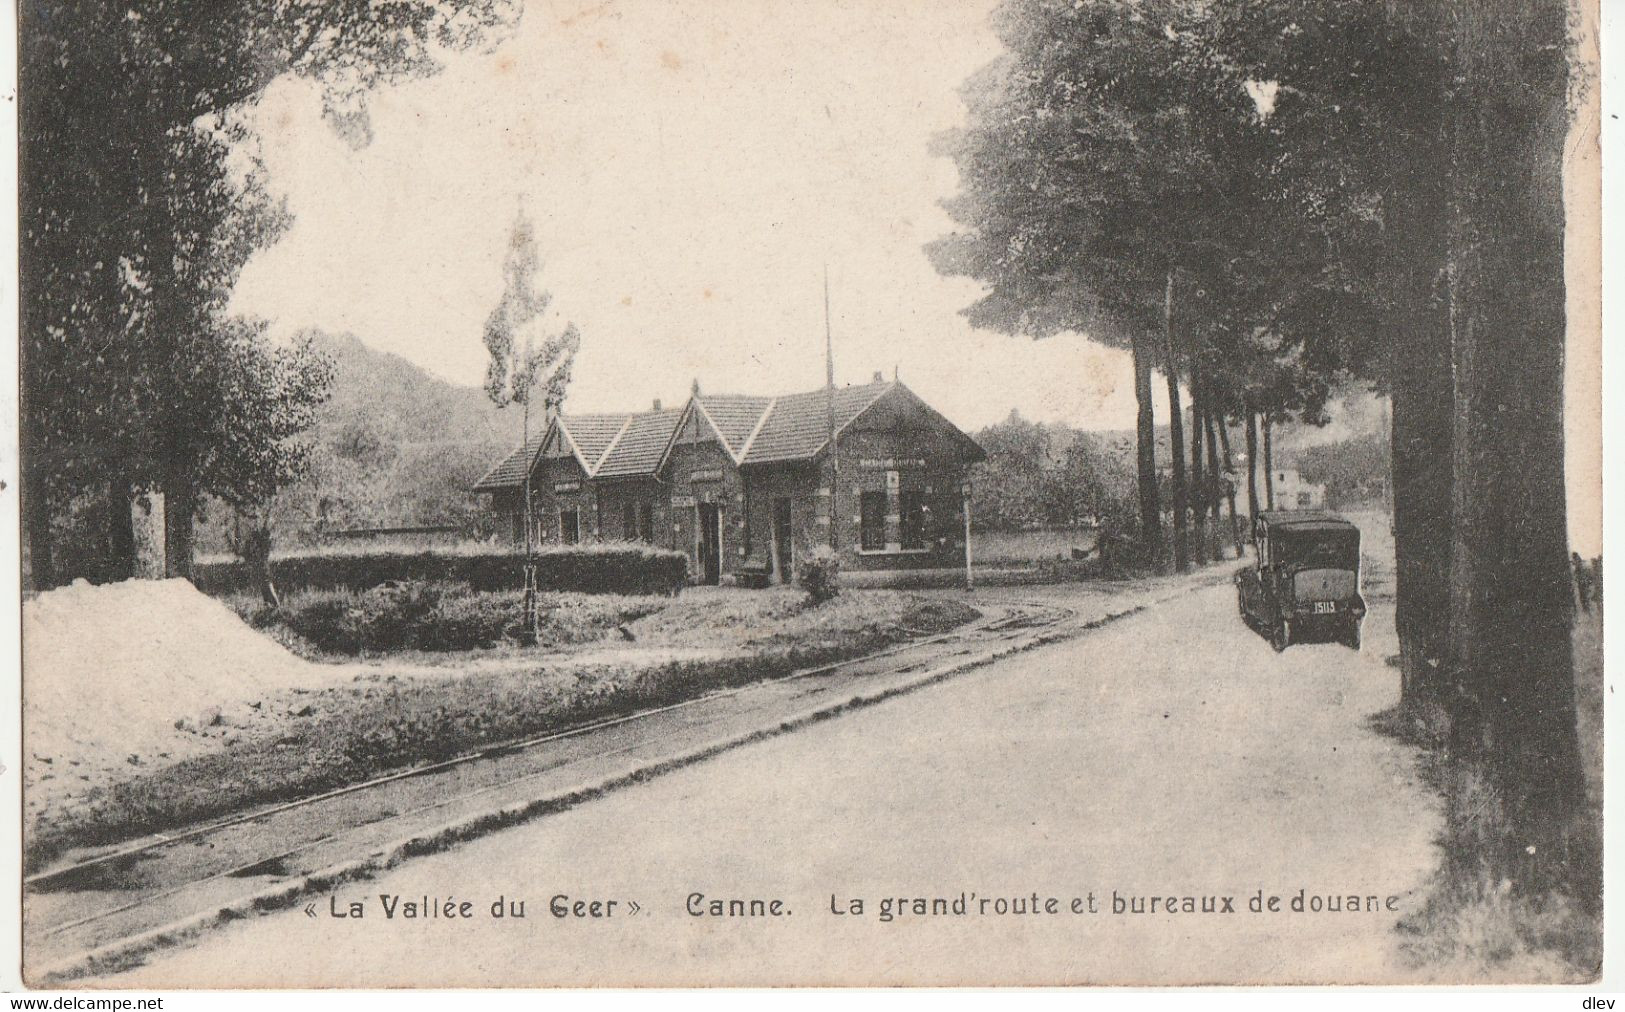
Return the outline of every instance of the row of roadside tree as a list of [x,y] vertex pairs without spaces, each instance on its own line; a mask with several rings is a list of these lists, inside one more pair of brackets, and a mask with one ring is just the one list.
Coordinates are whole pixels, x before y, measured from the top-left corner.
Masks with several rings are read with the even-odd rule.
[[[1255,459],[1279,419],[1322,421],[1330,392],[1351,379],[1368,383],[1389,397],[1400,657],[1405,711],[1427,722],[1452,772],[1455,881],[1536,896],[1555,890],[1596,902],[1594,844],[1576,818],[1585,801],[1576,738],[1564,477],[1563,372],[1565,337],[1563,155],[1576,101],[1590,82],[1571,68],[1574,41],[1564,0],[1302,0],[1219,4],[1194,0],[1004,0],[994,16],[1006,52],[963,86],[970,123],[940,140],[959,168],[962,191],[947,206],[960,229],[927,248],[940,271],[982,281],[986,294],[965,312],[976,326],[1039,339],[1074,333],[1130,351],[1139,410],[1137,453],[1138,540],[1148,556],[1166,555],[1152,416],[1153,369],[1161,372],[1170,406],[1174,563],[1187,563],[1186,499],[1215,459],[1211,432],[1236,424]],[[1179,404],[1195,404],[1195,423],[1187,434]]]

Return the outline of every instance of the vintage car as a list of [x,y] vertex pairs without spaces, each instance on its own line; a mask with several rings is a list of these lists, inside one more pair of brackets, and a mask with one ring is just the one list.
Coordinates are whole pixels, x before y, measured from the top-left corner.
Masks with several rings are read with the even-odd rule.
[[1244,622],[1267,635],[1278,652],[1293,643],[1315,639],[1337,641],[1358,650],[1366,605],[1359,591],[1360,531],[1353,523],[1325,511],[1270,511],[1259,513],[1255,533],[1255,564],[1236,575],[1238,607]]

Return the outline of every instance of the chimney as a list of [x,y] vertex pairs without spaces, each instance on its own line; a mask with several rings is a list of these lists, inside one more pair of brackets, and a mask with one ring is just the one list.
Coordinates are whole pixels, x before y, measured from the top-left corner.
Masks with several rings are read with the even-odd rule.
[[657,398],[653,400],[653,411],[658,412],[662,410],[662,404],[661,399]]
[[884,382],[883,372],[880,370],[876,370],[873,374],[873,383],[880,383]]

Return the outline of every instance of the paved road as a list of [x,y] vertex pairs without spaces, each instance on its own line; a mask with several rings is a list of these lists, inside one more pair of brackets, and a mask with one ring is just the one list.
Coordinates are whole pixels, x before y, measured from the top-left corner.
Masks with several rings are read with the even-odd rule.
[[[1391,614],[1380,607],[1370,620],[1364,652],[1312,644],[1277,655],[1237,620],[1229,587],[1192,593],[1069,642],[1041,648],[906,696],[753,745],[335,891],[312,907],[240,922],[116,978],[120,986],[838,983],[915,984],[1380,981],[1403,975],[1393,923],[1416,905],[1436,856],[1437,802],[1415,776],[1413,752],[1367,729],[1367,717],[1395,701],[1398,676],[1381,661],[1392,649]],[[694,917],[687,910],[689,896],[781,899],[786,916]],[[471,920],[385,918],[384,895],[473,902]],[[879,919],[882,896],[957,899],[965,894],[969,913]],[[1311,896],[1379,896],[1377,912],[1293,913],[1299,890]],[[609,918],[555,919],[547,909],[552,895],[619,901]],[[1177,897],[1176,913],[1112,913],[1113,898]],[[497,898],[525,900],[525,919],[489,917]],[[1202,913],[1202,898],[1229,899],[1236,913]],[[1281,912],[1251,912],[1253,897],[1280,897]],[[1057,913],[1007,913],[1033,903]]]

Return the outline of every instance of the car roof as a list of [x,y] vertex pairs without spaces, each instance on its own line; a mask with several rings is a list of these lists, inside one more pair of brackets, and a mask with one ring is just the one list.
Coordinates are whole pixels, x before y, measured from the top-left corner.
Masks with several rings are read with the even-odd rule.
[[1288,511],[1277,510],[1259,512],[1259,521],[1272,528],[1291,528],[1304,530],[1339,531],[1352,530],[1358,532],[1358,527],[1348,520],[1324,510],[1308,510]]

